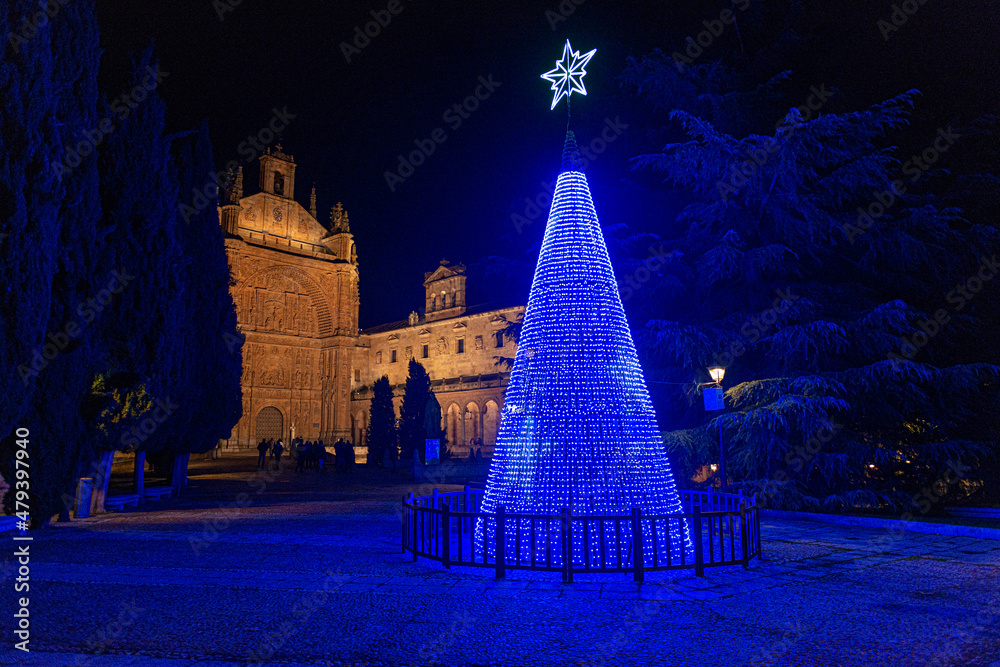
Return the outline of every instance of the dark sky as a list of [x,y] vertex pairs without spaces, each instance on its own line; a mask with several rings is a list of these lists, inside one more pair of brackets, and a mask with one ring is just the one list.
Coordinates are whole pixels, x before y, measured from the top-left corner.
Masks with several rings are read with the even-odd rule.
[[[422,303],[422,276],[443,258],[472,264],[490,254],[528,253],[544,232],[541,221],[514,235],[509,219],[556,174],[565,125],[565,107],[550,112],[549,84],[539,78],[560,55],[567,36],[579,50],[599,49],[587,70],[588,98],[574,97],[574,129],[583,138],[595,137],[609,117],[631,124],[588,171],[602,223],[626,222],[632,211],[610,191],[628,174],[627,158],[657,148],[647,140],[648,113],[617,82],[627,57],[644,55],[657,46],[670,53],[730,3],[723,1],[670,3],[579,0],[574,12],[553,30],[545,12],[559,10],[560,1],[495,3],[399,0],[402,11],[348,63],[339,46],[390,4],[381,0],[299,1],[244,0],[220,19],[212,0],[103,0],[98,3],[103,45],[102,88],[109,93],[122,89],[129,54],[153,42],[163,70],[170,74],[161,87],[171,130],[192,129],[208,118],[217,164],[240,158],[238,145],[267,124],[275,107],[295,115],[282,137],[283,146],[298,162],[296,198],[305,205],[312,182],[317,184],[321,222],[339,199],[350,212],[361,265],[361,326],[403,318]],[[998,109],[997,10],[986,0],[929,0],[888,43],[879,34],[878,19],[891,15],[893,1],[845,0],[838,2],[807,2],[801,28],[815,37],[799,72],[802,81],[826,82],[842,89],[847,107],[859,108],[915,87],[925,92],[917,119],[935,127],[963,113],[970,116]],[[384,173],[439,127],[448,139],[392,193]],[[456,129],[442,115],[475,91],[482,75],[502,84]],[[486,297],[485,285],[469,285],[473,300]],[[249,192],[256,189],[256,162],[248,167]]]

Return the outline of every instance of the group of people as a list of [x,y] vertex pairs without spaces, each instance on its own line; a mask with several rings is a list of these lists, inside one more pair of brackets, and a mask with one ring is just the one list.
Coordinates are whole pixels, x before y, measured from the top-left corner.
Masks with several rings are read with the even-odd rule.
[[[291,441],[288,453],[295,456],[296,464],[296,471],[315,470],[322,472],[325,467],[328,453],[322,440],[315,441],[306,441],[301,438],[296,438]],[[283,439],[262,439],[257,446],[259,455],[258,462],[258,469],[266,469],[268,456],[275,470],[281,470],[281,459],[286,450]],[[355,462],[355,455],[353,445],[342,438],[334,445],[336,472],[350,473]]]
[[321,440],[315,442],[311,441],[306,441],[301,438],[297,438],[292,440],[293,450],[296,461],[296,472],[303,472],[306,470],[316,470],[322,472],[324,468],[327,452]]
[[353,445],[342,438],[335,443],[334,448],[336,472],[341,473],[351,473],[355,464],[355,453]]

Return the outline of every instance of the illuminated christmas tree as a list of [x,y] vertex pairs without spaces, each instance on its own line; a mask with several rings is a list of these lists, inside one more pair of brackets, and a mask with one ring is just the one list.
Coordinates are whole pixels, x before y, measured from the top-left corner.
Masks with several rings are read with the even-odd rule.
[[[616,281],[572,132],[568,132],[559,176],[534,277],[506,397],[482,510],[493,514],[501,504],[508,514],[558,514],[567,507],[576,516],[629,515],[635,507],[650,517],[683,512],[618,291]],[[674,559],[691,544],[683,521],[646,523],[643,546],[649,555],[655,547],[663,561],[668,551]],[[587,548],[581,531],[573,530],[573,563],[582,563],[586,547],[595,561],[599,548],[597,532],[591,531]],[[517,540],[510,532],[520,531],[521,559],[530,559],[531,521],[507,529],[508,559]],[[566,64],[558,69],[570,81],[593,52],[580,58],[567,43]],[[492,520],[480,521],[477,530],[491,556],[496,523]],[[617,536],[606,536],[606,547],[614,552]],[[552,83],[558,95],[565,94],[561,79]],[[621,536],[621,544],[632,544],[629,531]],[[536,547],[544,537],[535,529]]]

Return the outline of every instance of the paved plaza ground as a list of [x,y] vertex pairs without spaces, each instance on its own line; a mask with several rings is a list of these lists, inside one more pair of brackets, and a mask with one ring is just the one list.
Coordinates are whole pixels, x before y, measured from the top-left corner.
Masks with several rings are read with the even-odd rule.
[[[399,498],[413,487],[404,477],[361,468],[352,476],[286,471],[272,482],[258,480],[250,457],[231,457],[216,461],[192,461],[190,486],[180,499],[36,531],[31,547],[31,654],[11,650],[12,618],[3,613],[2,665],[117,667],[230,667],[250,664],[305,665],[865,665],[1000,665],[1000,541],[884,531],[801,522],[762,521],[764,559],[748,569],[714,569],[701,579],[688,574],[662,575],[640,586],[624,576],[582,577],[566,586],[556,574],[510,573],[507,581],[494,582],[490,570],[446,569],[430,561],[414,563],[400,552]],[[14,608],[10,561],[2,572],[4,610]],[[3,558],[11,559],[15,543],[5,534]]]

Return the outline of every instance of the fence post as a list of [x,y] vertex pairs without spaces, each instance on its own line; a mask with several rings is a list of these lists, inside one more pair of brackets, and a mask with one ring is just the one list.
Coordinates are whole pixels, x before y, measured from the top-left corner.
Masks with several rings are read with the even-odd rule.
[[643,544],[642,521],[642,513],[640,508],[632,508],[632,529],[634,572],[634,581],[640,583],[644,583],[644,559]]
[[573,583],[572,564],[572,538],[571,511],[568,507],[561,510],[561,529],[563,564],[563,581],[569,583]]
[[450,567],[449,563],[450,559],[450,505],[446,503],[443,508],[442,521],[442,549],[443,563],[446,568]]
[[[471,487],[468,485],[464,485],[464,511],[470,513],[473,511],[471,504]],[[472,519],[473,518],[469,517],[468,522],[469,530],[472,530]]]
[[742,559],[742,565],[743,569],[748,569],[749,563],[749,553],[750,543],[748,529],[747,511],[741,500],[740,513],[740,529],[741,537]]
[[709,511],[714,511],[714,497],[713,493],[714,489],[711,485],[707,489],[708,501]]
[[753,509],[752,516],[753,514],[752,522],[753,522],[757,551],[757,555],[760,560],[762,553],[759,524],[759,510],[757,500],[757,494],[754,492],[753,499]]
[[412,507],[411,537],[412,557],[412,562],[417,562],[417,552],[418,536],[417,524],[420,515],[414,498],[412,492],[410,494],[410,499]]
[[695,572],[696,576],[700,577],[704,577],[703,549],[702,538],[701,509],[698,505],[693,510],[694,516],[694,528]]
[[496,510],[495,553],[496,569],[495,580],[503,580],[505,576],[505,509],[503,505],[499,505]]
[[402,519],[401,524],[402,530],[401,543],[402,553],[405,554],[407,546],[407,510],[406,506],[407,496],[404,494],[401,505],[402,513],[401,511]]

